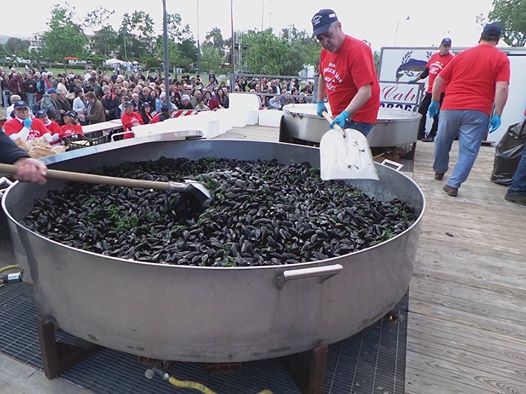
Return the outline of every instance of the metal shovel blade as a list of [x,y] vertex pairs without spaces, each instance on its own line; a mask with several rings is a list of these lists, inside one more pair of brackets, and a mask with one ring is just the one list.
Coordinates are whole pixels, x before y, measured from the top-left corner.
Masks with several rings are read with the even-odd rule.
[[368,143],[366,137],[359,131],[352,129],[346,129],[344,130],[340,129],[329,129],[322,137],[320,143],[320,174],[322,180],[345,179],[360,179],[379,180],[379,179]]

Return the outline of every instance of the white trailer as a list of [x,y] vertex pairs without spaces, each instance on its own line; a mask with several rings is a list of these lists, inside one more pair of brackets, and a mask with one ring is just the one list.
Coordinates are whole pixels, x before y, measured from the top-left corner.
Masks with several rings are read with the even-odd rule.
[[[401,102],[398,106],[408,109],[413,109],[407,99],[409,97],[413,98],[417,90],[406,83],[418,75],[424,68],[430,56],[439,50],[435,47],[382,47],[381,52],[379,78],[381,85],[382,102]],[[508,55],[511,67],[511,75],[509,95],[507,103],[502,116],[502,126],[493,133],[488,135],[487,140],[491,142],[498,142],[506,131],[509,125],[522,121],[525,117],[526,103],[526,48],[505,47],[500,49]],[[468,48],[452,48],[452,53],[458,53]],[[429,130],[432,122],[427,122],[426,125]]]

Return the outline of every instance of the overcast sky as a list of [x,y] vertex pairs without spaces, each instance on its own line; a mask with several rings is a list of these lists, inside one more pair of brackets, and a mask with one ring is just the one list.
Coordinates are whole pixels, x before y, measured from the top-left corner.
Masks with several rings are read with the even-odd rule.
[[[351,0],[318,1],[312,0],[233,0],[235,30],[258,29],[272,27],[276,32],[287,26],[294,25],[303,30],[311,31],[310,18],[321,7],[334,9],[342,23],[345,32],[360,39],[367,39],[377,51],[383,46],[424,46],[437,45],[443,36],[451,36],[454,46],[470,46],[476,44],[482,28],[475,23],[475,17],[482,13],[486,15],[491,8],[492,0],[466,0],[414,1],[368,0],[363,1]],[[199,18],[199,34],[202,42],[205,35],[212,27],[217,26],[221,29],[225,38],[230,36],[230,8],[231,0],[166,0],[169,13],[180,13],[184,24],[189,24],[194,35],[198,36],[197,22]],[[4,17],[0,26],[0,35],[21,36],[29,36],[33,33],[45,31],[52,6],[58,0],[39,0],[27,3],[19,13],[8,12],[18,17]],[[154,19],[157,31],[161,32],[162,10],[162,0],[69,0],[70,4],[76,8],[78,16],[83,19],[88,12],[100,6],[116,11],[112,20],[115,29],[118,29],[123,14],[135,10],[143,10],[149,13]],[[10,2],[2,8],[6,11],[16,3]]]

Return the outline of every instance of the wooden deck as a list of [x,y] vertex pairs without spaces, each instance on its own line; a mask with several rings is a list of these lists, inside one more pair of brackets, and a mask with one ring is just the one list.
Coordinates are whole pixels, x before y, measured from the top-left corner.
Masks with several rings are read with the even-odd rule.
[[[433,180],[433,143],[419,143],[415,156],[413,177],[423,190],[427,201],[427,209],[423,223],[414,275],[410,288],[406,378],[406,392],[415,394],[464,393],[526,393],[526,208],[503,200],[506,188],[489,182],[493,162],[494,148],[483,146],[468,181],[461,187],[458,198],[448,197],[442,190],[443,182]],[[256,126],[240,128],[219,137],[277,141],[277,129]],[[452,165],[456,157],[456,142],[452,154]]]

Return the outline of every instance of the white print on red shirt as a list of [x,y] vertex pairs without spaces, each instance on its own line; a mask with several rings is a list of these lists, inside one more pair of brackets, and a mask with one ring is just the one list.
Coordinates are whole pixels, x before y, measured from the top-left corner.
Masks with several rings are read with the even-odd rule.
[[336,89],[336,84],[342,84],[344,81],[342,77],[336,70],[336,65],[333,63],[329,62],[327,66],[323,70],[323,75],[326,86],[326,89],[330,91],[335,91]]

